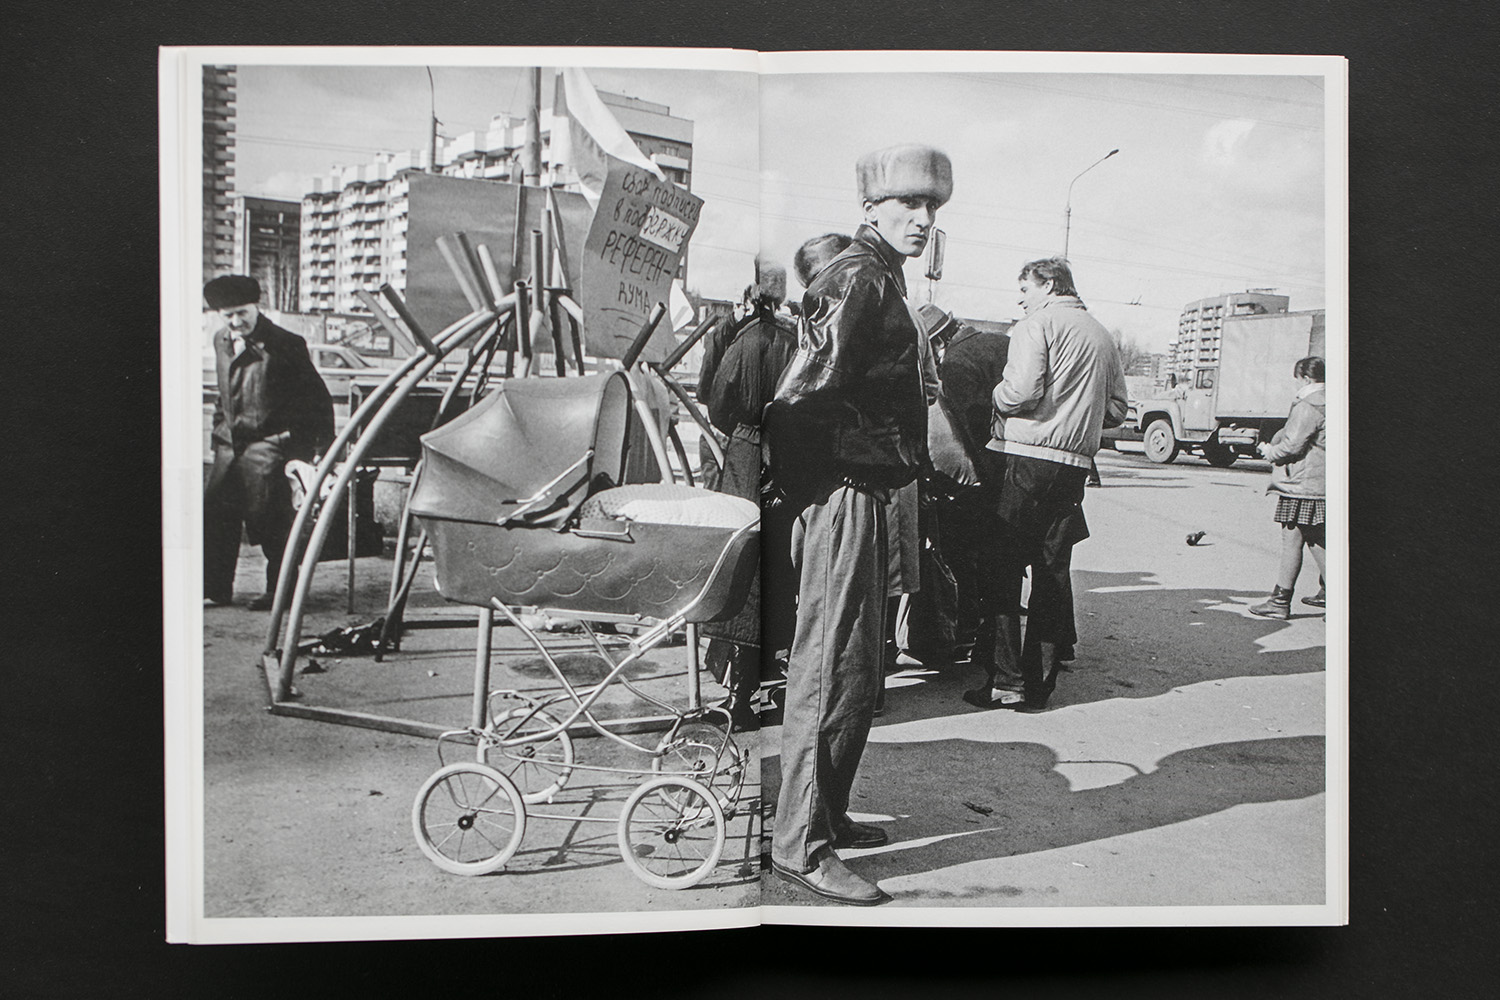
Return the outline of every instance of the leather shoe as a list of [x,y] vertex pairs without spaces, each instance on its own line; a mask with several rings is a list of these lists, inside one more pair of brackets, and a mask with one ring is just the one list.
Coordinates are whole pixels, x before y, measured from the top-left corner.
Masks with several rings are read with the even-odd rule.
[[859,823],[847,818],[833,840],[833,847],[840,848],[864,849],[879,847],[888,843],[889,838],[887,832],[881,827]]
[[890,897],[876,886],[848,869],[832,850],[823,850],[812,871],[799,873],[772,862],[773,871],[784,880],[807,890],[821,897],[849,905],[872,906],[888,901]]
[[263,594],[252,600],[248,605],[248,609],[252,611],[268,611],[272,609],[274,598],[272,594]]

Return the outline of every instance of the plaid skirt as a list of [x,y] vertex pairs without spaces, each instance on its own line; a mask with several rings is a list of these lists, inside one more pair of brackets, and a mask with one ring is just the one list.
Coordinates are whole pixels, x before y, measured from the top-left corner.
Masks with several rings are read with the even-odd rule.
[[1318,526],[1325,524],[1326,514],[1326,502],[1323,498],[1313,499],[1283,495],[1279,496],[1273,519],[1280,524],[1292,526]]

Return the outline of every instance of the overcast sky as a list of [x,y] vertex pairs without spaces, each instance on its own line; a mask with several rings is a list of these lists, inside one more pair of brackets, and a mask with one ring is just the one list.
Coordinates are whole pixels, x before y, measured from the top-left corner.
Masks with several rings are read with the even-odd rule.
[[[1069,251],[1081,293],[1095,314],[1152,350],[1165,350],[1183,303],[1222,292],[1269,286],[1290,297],[1293,310],[1325,306],[1323,80],[1304,76],[884,72],[807,75],[589,68],[596,87],[669,105],[672,114],[694,121],[694,190],[708,202],[693,245],[689,284],[708,297],[734,299],[749,280],[757,247],[784,264],[802,240],[829,230],[851,232],[860,219],[852,165],[861,152],[899,142],[926,142],[947,150],[954,163],[955,191],[937,222],[949,235],[945,276],[935,289],[935,302],[966,317],[1016,318],[1015,274],[1026,260],[1061,252],[1069,181],[1113,148],[1121,152],[1088,172],[1073,186]],[[260,66],[239,62],[237,191],[297,199],[332,165],[369,162],[375,151],[426,147],[430,96],[423,67]],[[525,112],[520,68],[433,67],[438,119],[446,136],[486,127],[492,114]],[[916,300],[925,302],[929,287],[915,261],[906,269]],[[550,105],[550,74],[544,74],[544,104]]]

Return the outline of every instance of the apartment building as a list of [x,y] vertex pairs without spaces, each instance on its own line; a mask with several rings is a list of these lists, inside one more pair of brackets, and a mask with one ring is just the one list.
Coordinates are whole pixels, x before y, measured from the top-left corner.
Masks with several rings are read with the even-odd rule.
[[232,271],[254,277],[261,283],[264,305],[283,312],[299,311],[299,276],[301,205],[294,201],[239,195],[232,198],[234,234]]
[[1193,368],[1205,365],[1218,365],[1222,322],[1227,317],[1288,312],[1290,297],[1274,294],[1272,289],[1251,289],[1243,292],[1227,293],[1187,304],[1180,314],[1177,339],[1169,344],[1168,369],[1182,377],[1189,377]]
[[[302,200],[298,309],[303,312],[364,313],[357,292],[377,290],[383,282],[404,293],[407,289],[407,234],[411,226],[408,176],[414,172],[432,172],[452,178],[521,183],[520,153],[524,142],[524,121],[504,114],[495,116],[487,129],[470,131],[438,142],[435,171],[429,171],[430,153],[427,149],[380,153],[368,164],[332,168]],[[668,106],[602,91],[598,94],[644,153],[652,158],[670,180],[686,188],[691,184],[693,122],[672,116]],[[543,110],[540,117],[544,185],[577,191],[577,175],[571,168],[551,161],[552,112]]]
[[203,216],[202,277],[204,282],[233,270],[235,237],[232,200],[234,188],[236,72],[234,66],[204,66],[202,70],[202,186],[202,210]]

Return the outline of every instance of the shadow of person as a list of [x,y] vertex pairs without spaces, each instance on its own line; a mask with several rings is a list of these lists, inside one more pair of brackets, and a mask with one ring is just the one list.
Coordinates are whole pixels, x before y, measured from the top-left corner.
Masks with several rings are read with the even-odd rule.
[[[1061,671],[1047,710],[1120,698],[1146,699],[1189,685],[1238,678],[1321,673],[1326,667],[1326,644],[1322,614],[1295,615],[1290,622],[1254,617],[1247,608],[1264,596],[1236,590],[1161,588],[1149,573],[1074,570],[1074,584],[1079,640],[1075,660]],[[972,712],[960,699],[963,691],[984,681],[980,669],[965,664],[937,664],[927,670],[910,670],[887,679],[886,708],[878,727]],[[1267,645],[1269,639],[1303,634],[1303,641]]]
[[866,753],[855,811],[872,810],[899,817],[885,825],[893,844],[883,851],[859,858],[855,866],[865,877],[880,880],[929,872],[976,861],[1035,853],[1167,826],[1246,804],[1296,800],[1323,792],[1325,784],[1323,737],[1299,736],[1206,745],[1169,754],[1146,773],[1125,762],[1076,762],[1115,765],[1131,775],[1120,782],[1075,791],[1058,766],[1062,762],[1050,747],[1034,743],[993,743],[957,740],[899,744],[871,744]]

